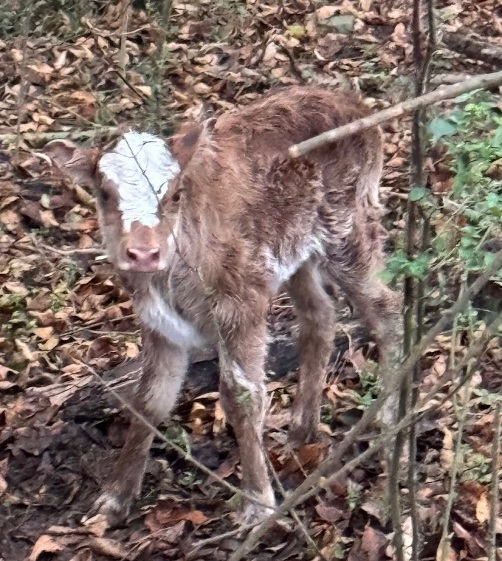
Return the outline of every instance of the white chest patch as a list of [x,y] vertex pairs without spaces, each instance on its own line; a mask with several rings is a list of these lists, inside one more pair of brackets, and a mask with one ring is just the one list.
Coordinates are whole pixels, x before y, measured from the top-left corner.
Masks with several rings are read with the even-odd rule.
[[154,289],[151,289],[148,298],[141,301],[141,303],[137,311],[143,322],[146,326],[164,336],[173,343],[186,348],[203,346],[204,342],[203,338],[196,328],[182,317],[166,303]]
[[180,166],[168,149],[162,139],[148,133],[141,133],[132,131],[125,134],[113,151],[104,155],[99,162],[99,169],[108,180],[113,182],[117,187],[119,195],[119,209],[122,214],[123,224],[125,231],[130,231],[132,222],[137,221],[148,227],[155,227],[159,222],[157,215],[159,202],[167,190],[168,182],[180,172]]

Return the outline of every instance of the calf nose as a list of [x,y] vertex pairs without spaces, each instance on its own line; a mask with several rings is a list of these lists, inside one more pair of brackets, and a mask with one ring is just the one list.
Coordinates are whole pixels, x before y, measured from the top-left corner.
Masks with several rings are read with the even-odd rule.
[[127,258],[130,266],[130,270],[144,272],[154,272],[158,270],[160,261],[160,252],[158,247],[150,247],[146,248],[128,248],[126,251]]

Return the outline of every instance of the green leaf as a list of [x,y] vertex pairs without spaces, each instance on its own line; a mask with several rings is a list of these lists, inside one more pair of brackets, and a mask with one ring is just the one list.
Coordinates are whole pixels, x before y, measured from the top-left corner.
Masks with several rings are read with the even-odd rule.
[[414,202],[423,199],[427,194],[427,189],[423,187],[413,187],[410,191],[408,197],[409,200]]
[[346,14],[342,15],[337,15],[330,18],[323,23],[323,25],[331,27],[335,29],[339,33],[347,35],[351,33],[353,30],[355,22],[355,17],[350,14]]
[[495,256],[493,253],[486,253],[483,258],[483,262],[485,267],[488,268],[491,266],[494,260]]
[[491,145],[494,147],[501,147],[502,145],[502,126],[499,126],[496,131],[494,137],[492,138]]
[[499,196],[495,193],[492,192],[487,195],[486,200],[488,207],[492,208],[500,207],[501,203]]
[[288,26],[287,29],[288,34],[292,37],[296,38],[300,38],[304,36],[306,31],[304,26],[300,24],[296,23],[293,24]]
[[449,120],[440,117],[436,117],[429,123],[428,127],[428,131],[432,136],[436,140],[446,136],[451,136],[457,132],[457,128],[454,123]]

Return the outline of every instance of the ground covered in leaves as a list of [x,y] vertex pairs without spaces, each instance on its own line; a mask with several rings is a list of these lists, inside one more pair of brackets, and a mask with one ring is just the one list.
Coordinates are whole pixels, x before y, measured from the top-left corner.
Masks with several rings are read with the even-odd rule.
[[[160,3],[75,3],[40,0],[24,10],[14,2],[5,12],[0,43],[0,283],[0,560],[38,560],[169,559],[224,560],[236,546],[238,537],[233,534],[235,501],[230,494],[159,440],[153,446],[142,496],[126,527],[109,532],[100,524],[82,526],[80,520],[90,506],[115,452],[122,444],[128,420],[92,372],[96,372],[114,387],[124,388],[135,370],[125,361],[137,358],[140,344],[129,298],[100,252],[92,192],[51,179],[46,160],[38,151],[45,142],[61,136],[106,145],[128,125],[168,135],[179,122],[246,104],[274,86],[305,82],[359,90],[374,109],[386,107],[412,94],[414,76],[410,30],[411,9],[408,3],[364,0],[326,2],[311,0],[228,0],[174,1],[169,15]],[[286,297],[279,297],[271,307],[270,324],[274,340],[269,361],[271,408],[267,421],[266,448],[284,491],[295,488],[357,421],[377,388],[364,366],[374,352],[372,344],[360,339],[341,301],[341,328],[327,377],[321,429],[330,438],[304,448],[293,458],[284,447],[288,408],[295,390],[294,317]],[[391,557],[389,522],[383,505],[384,483],[377,459],[366,463],[297,511],[318,549],[310,547],[297,529],[277,528],[266,539],[251,559],[339,559],[379,561]],[[464,451],[451,518],[451,542],[446,552],[448,560],[485,558],[493,414],[488,397],[502,388],[501,350],[493,342],[473,380],[462,446]],[[218,401],[216,362],[194,365],[172,422],[162,428],[166,435],[223,478],[238,486],[240,472],[235,443]],[[438,395],[434,410],[418,425],[418,509],[424,546],[422,558],[435,559],[449,486],[458,416],[452,401]],[[382,193],[389,209],[390,248],[403,228],[403,205],[408,187],[409,119],[386,123],[386,162]],[[440,31],[472,30],[501,47],[502,11],[496,0],[437,3]],[[453,345],[462,345],[461,336],[443,335],[422,359],[424,392],[444,373]],[[434,73],[477,73],[495,68],[441,48],[434,60]],[[432,157],[429,171],[438,191],[446,185]],[[364,439],[351,451],[354,455],[368,446]]]

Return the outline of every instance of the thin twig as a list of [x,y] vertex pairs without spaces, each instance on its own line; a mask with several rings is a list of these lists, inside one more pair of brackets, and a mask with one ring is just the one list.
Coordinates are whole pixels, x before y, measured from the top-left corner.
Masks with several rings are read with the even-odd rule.
[[208,538],[200,540],[192,545],[191,549],[184,557],[184,561],[191,561],[194,559],[199,559],[200,555],[199,550],[204,547],[215,544],[215,543],[219,543],[226,539],[237,535],[249,529],[252,529],[256,524],[251,524],[249,525],[243,525],[233,530],[228,531],[220,534],[214,535]]
[[290,147],[289,153],[292,158],[303,156],[311,151],[373,127],[387,121],[413,111],[418,108],[430,105],[445,100],[454,98],[477,89],[489,89],[502,84],[502,71],[491,73],[483,74],[456,84],[447,86],[442,86],[433,91],[421,96],[404,101],[386,109],[331,130],[303,142]]
[[[455,489],[458,472],[462,457],[462,443],[463,431],[468,409],[468,404],[470,397],[472,385],[465,387],[465,391],[460,404],[460,415],[458,421],[458,429],[450,475],[450,488],[444,513],[442,534],[439,547],[440,549],[438,557],[439,561],[446,561],[448,552],[450,546],[449,525],[451,512],[455,495]],[[472,363],[469,369],[474,370]]]
[[163,0],[161,14],[161,23],[156,44],[156,52],[153,58],[153,62],[154,66],[156,83],[154,84],[153,93],[154,112],[156,117],[156,125],[158,129],[162,121],[161,100],[161,93],[164,87],[163,80],[163,75],[165,64],[165,45],[168,35],[168,26],[171,18],[172,0]]
[[119,64],[120,69],[123,75],[126,75],[126,65],[127,53],[126,49],[127,35],[127,31],[129,22],[130,6],[130,0],[122,0],[122,9],[120,29]]
[[29,90],[29,82],[26,78],[28,43],[32,15],[34,11],[33,8],[34,1],[32,0],[26,4],[26,10],[24,14],[24,19],[22,29],[22,57],[19,74],[20,74],[20,88],[17,100],[17,113],[16,132],[13,139],[16,143],[15,150],[18,154],[21,142],[21,124],[24,113],[23,108],[26,96]]
[[[77,130],[73,129],[70,131],[55,131],[23,133],[20,134],[20,140],[32,143],[44,143],[58,139],[83,140],[91,139],[100,134],[116,135],[120,135],[122,131],[116,126],[105,126],[92,129]],[[6,133],[4,134],[0,134],[0,143],[8,143],[16,141],[18,137],[18,133]]]
[[[436,27],[434,9],[434,0],[426,0],[428,32],[427,41],[427,47],[423,56],[423,35],[420,28],[420,0],[415,0],[415,6],[413,16],[413,33],[414,37],[413,46],[415,62],[418,77],[415,88],[415,95],[424,95],[428,89],[433,57],[437,47]],[[416,487],[417,483],[416,450],[417,452],[416,424],[412,422],[408,437],[408,496],[410,513],[412,525],[412,546],[411,557],[412,561],[419,561],[421,545],[420,520],[417,507]],[[412,125],[412,180],[411,185],[424,188],[426,184],[425,161],[426,148],[425,143],[426,106],[415,110]],[[407,249],[412,250],[422,214],[422,236],[420,250],[424,253],[429,248],[430,226],[430,216],[423,216],[416,201],[408,201],[409,217],[408,245]],[[425,295],[427,283],[427,275],[423,275],[410,290],[412,295],[415,290],[415,314],[414,343],[420,343],[424,329],[425,309]],[[419,394],[420,371],[417,363],[413,370],[409,386],[411,408],[415,407]],[[410,313],[412,307],[410,302]]]
[[104,249],[96,247],[86,248],[59,249],[43,244],[39,244],[39,248],[40,247],[48,251],[61,256],[71,256],[76,254],[99,255],[104,255]]
[[103,326],[107,323],[118,323],[127,320],[136,318],[136,314],[130,314],[120,317],[107,319],[93,322],[73,328],[64,332],[59,335],[61,338],[70,336],[75,334],[81,331],[92,329]]
[[499,479],[500,451],[501,447],[500,443],[501,435],[501,403],[499,399],[495,406],[494,417],[494,429],[492,445],[492,463],[491,470],[492,472],[490,486],[490,514],[488,536],[488,561],[496,561],[497,541],[497,532],[496,523],[498,515],[499,505]]

